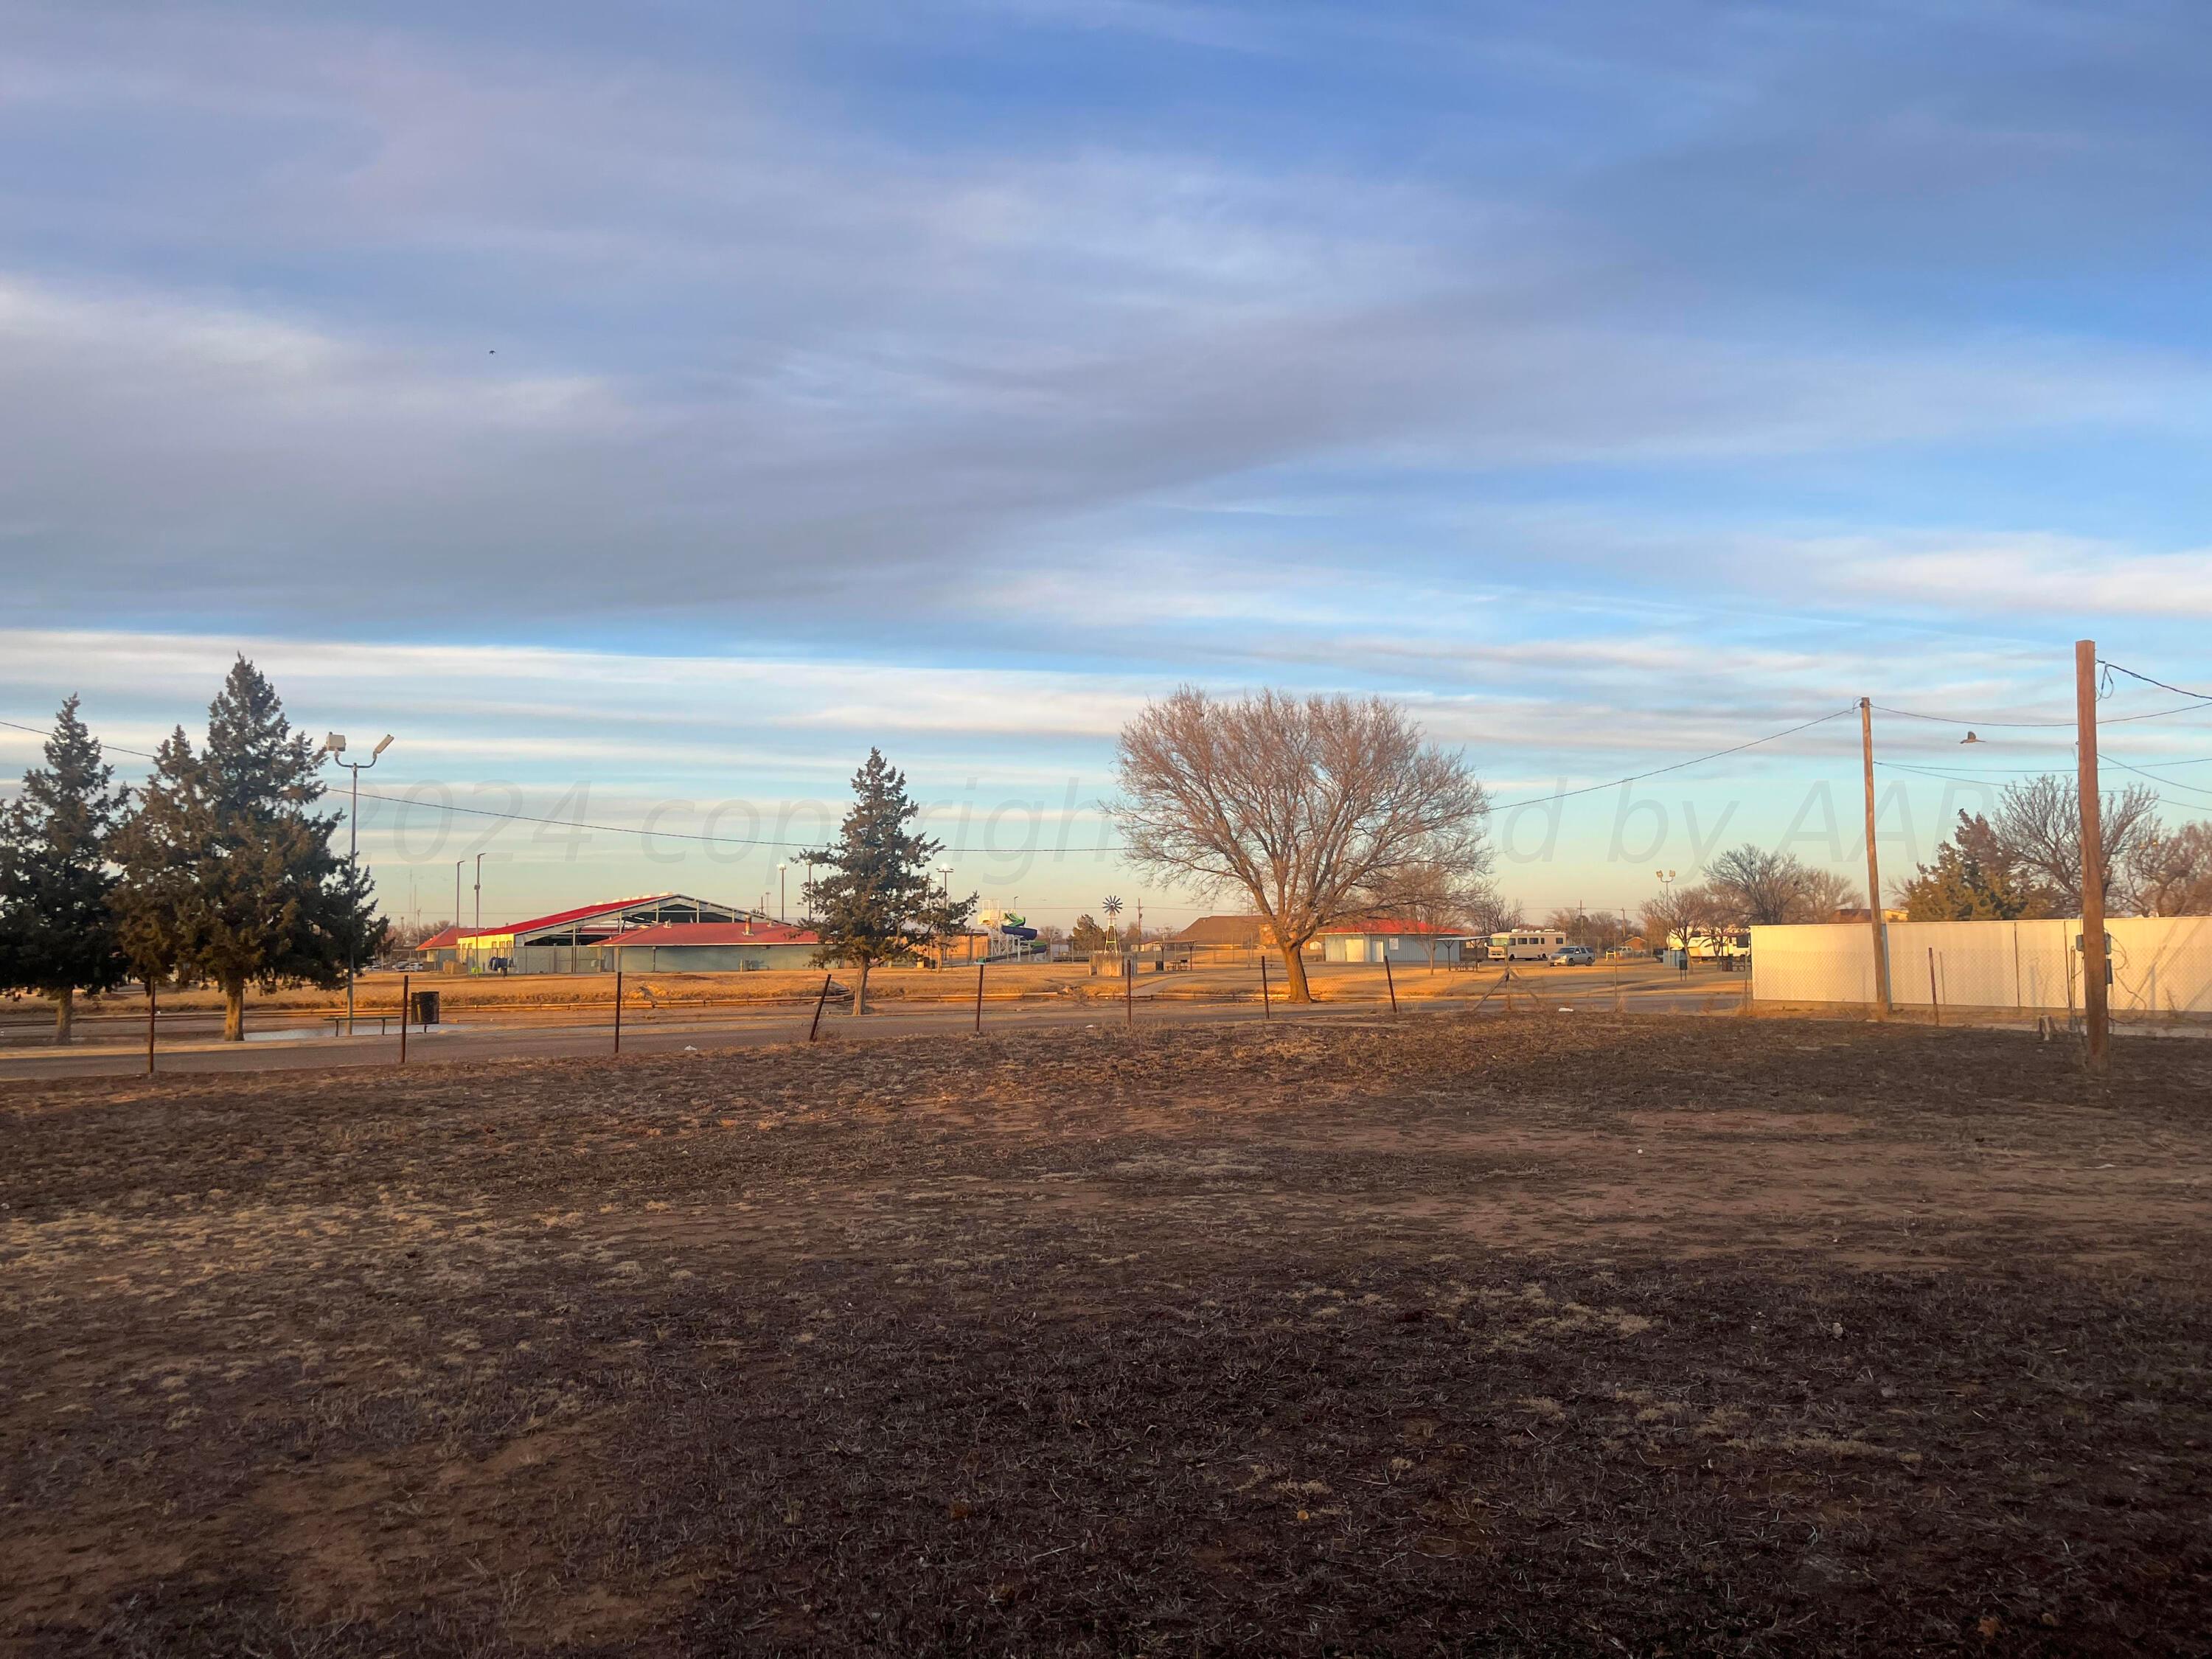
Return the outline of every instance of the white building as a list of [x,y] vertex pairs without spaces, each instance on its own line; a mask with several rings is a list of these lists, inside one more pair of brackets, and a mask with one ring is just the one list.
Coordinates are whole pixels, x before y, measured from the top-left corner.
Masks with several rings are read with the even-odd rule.
[[1320,937],[1323,961],[1335,963],[1388,963],[1424,966],[1458,964],[1471,940],[1437,924],[1379,919],[1325,931]]

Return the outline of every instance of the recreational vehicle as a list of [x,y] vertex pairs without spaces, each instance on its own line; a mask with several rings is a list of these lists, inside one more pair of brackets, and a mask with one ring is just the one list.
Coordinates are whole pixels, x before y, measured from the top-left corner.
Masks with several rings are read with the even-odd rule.
[[1546,962],[1567,942],[1565,933],[1559,930],[1529,928],[1492,933],[1489,942],[1489,955],[1492,960]]

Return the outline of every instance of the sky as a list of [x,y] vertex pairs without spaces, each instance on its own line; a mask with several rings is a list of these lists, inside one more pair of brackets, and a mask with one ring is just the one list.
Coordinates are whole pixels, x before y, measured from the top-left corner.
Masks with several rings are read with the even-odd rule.
[[[1131,0],[699,0],[0,4],[0,720],[42,726],[67,694],[118,751],[193,730],[236,653],[263,667],[301,726],[396,741],[363,783],[360,849],[397,915],[450,915],[454,863],[483,854],[485,921],[661,889],[780,909],[777,864],[819,842],[871,744],[904,769],[963,890],[1062,925],[1110,892],[1170,922],[1210,907],[1122,866],[1105,816],[1120,726],[1178,684],[1392,696],[1490,787],[1499,885],[1531,908],[1626,905],[1745,839],[1863,877],[1856,698],[1875,702],[1886,880],[2012,777],[2071,766],[2072,641],[2172,684],[2211,690],[2212,19],[2186,0],[1300,4]],[[2197,713],[2114,726],[2107,751],[2156,778],[2172,820],[2212,812],[2211,718]],[[2121,678],[2110,714],[2152,714],[2185,701]],[[0,726],[0,775],[33,761],[37,738]]]

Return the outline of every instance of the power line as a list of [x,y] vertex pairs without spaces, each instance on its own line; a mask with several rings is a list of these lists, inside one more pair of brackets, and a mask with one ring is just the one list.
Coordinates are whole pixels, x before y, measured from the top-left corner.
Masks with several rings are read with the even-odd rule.
[[1999,787],[1988,777],[1961,776],[1952,773],[1901,763],[1886,761],[1877,758],[1875,763],[1877,768],[1887,770],[1900,771],[1984,789]]
[[2010,776],[2048,775],[2051,770],[2048,768],[1979,769],[1984,775],[1981,776],[1962,776],[1954,770],[1940,769],[1905,763],[1888,761],[1877,758],[1875,763],[1878,768],[1911,772],[1952,781],[1993,787],[1992,779]]
[[2106,762],[2165,787],[2179,789],[2204,796],[2212,800],[2212,793],[2198,787],[2165,778],[2121,760],[2107,752],[2101,757]]
[[1602,783],[1492,806],[1492,813],[1515,810],[1523,806],[1567,799],[1683,769],[1770,743],[1856,712],[1855,704],[1784,730],[1702,756]]
[[[100,740],[100,747],[104,754],[109,751],[149,760],[158,760],[158,755],[127,748]],[[33,726],[10,720],[0,720],[0,726],[44,738],[50,738],[54,734],[52,728]]]
[[[2075,720],[2014,721],[1948,716],[1900,709],[1883,705],[1872,705],[1875,711],[1898,717],[1979,729],[2074,729]],[[2212,699],[2170,709],[2100,720],[2100,726],[2162,719],[2176,714],[2197,712],[2206,708]]]
[[[1986,777],[1966,777],[1940,770],[1899,763],[1876,760],[1876,766],[1887,770],[1900,771],[1984,790],[1996,787]],[[2107,752],[2101,757],[2102,760],[2136,774],[2166,788],[2191,791],[2212,803],[2212,792],[2150,774],[2115,757]],[[2154,795],[2160,804],[2185,811],[2203,809],[2199,803],[2192,801],[2174,802],[2154,790]],[[2049,775],[2034,769],[2023,769],[2023,775]]]
[[2071,720],[2037,721],[2008,721],[1982,719],[1973,720],[1905,710],[1884,705],[1870,705],[1875,711],[1901,718],[1972,727],[1989,727],[1993,729],[2071,728],[2075,723]]
[[2197,699],[2203,702],[2212,702],[2212,693],[2200,692],[2173,685],[2100,657],[2099,665],[2110,672],[2117,672],[2145,684],[2179,695]]
[[[601,824],[392,796],[363,789],[362,798],[398,805],[514,822],[548,825],[576,832],[630,835],[709,845],[738,845],[781,850],[811,848],[815,842],[697,834]],[[1576,789],[1492,805],[1492,814],[1571,799],[1687,769],[1774,742],[1855,712],[1853,705],[1767,735],[1662,767]],[[1103,853],[1125,850],[1119,843],[1075,848],[1055,848],[1054,853]],[[144,751],[105,744],[102,749],[148,760],[159,758]],[[0,725],[40,736],[48,735],[45,729],[2,720]]]

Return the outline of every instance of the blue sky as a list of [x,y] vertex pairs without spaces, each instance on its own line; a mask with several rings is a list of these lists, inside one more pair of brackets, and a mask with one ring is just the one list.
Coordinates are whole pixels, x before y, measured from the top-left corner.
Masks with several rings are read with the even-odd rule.
[[[2212,681],[2208,256],[2212,256],[2212,20],[2181,3],[1185,5],[1172,0],[909,0],[899,4],[0,4],[0,718],[40,721],[72,690],[105,735],[133,748],[199,714],[234,650],[255,656],[309,727],[398,734],[362,831],[388,900],[443,915],[453,859],[486,851],[488,918],[660,885],[757,901],[785,841],[808,841],[872,742],[907,769],[969,884],[1049,921],[1142,886],[1097,848],[1118,724],[1176,683],[1387,691],[1472,758],[1501,803],[1584,787],[1804,722],[1856,699],[1988,721],[2063,718],[2074,638],[2179,684]],[[1499,820],[1502,884],[1533,905],[1633,903],[1668,868],[1752,837],[1856,871],[1856,733],[1838,720],[1758,750]],[[1984,781],[2070,761],[2063,730],[1992,726],[1972,751],[1936,723],[1883,720],[1889,774],[1893,872]],[[2212,754],[2205,720],[2131,725],[2114,751],[2154,766]],[[617,825],[576,839],[439,813],[438,800]],[[2180,763],[2169,816],[2212,806],[2212,769]],[[35,740],[0,727],[0,768],[20,770]],[[1162,890],[1147,916],[1197,908]]]

